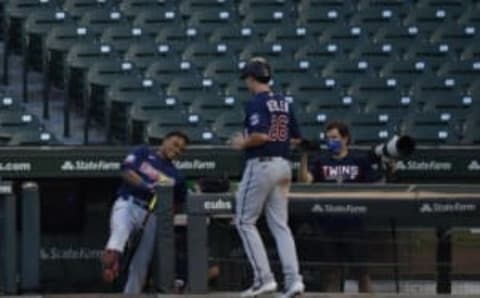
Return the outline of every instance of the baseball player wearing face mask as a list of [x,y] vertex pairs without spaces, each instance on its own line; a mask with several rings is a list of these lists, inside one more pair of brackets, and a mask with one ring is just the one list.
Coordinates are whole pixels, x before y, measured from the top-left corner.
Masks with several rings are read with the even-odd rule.
[[285,278],[285,297],[294,297],[304,292],[304,285],[299,271],[299,267],[295,244],[288,223],[288,194],[291,178],[291,169],[289,160],[291,140],[300,138],[298,126],[294,116],[292,107],[282,96],[271,91],[269,84],[271,73],[270,67],[264,58],[253,58],[243,67],[241,76],[253,96],[246,104],[245,111],[245,133],[234,137],[231,142],[235,149],[244,150],[247,159],[246,166],[236,197],[236,225],[254,273],[253,286],[242,293],[241,297],[254,297],[261,294],[277,290],[277,285],[271,270],[263,242],[256,227],[256,222],[261,213],[265,212],[267,224],[275,239]]
[[[121,167],[123,182],[118,190],[117,197],[112,209],[110,221],[111,233],[101,258],[103,268],[103,277],[105,281],[112,282],[117,278],[120,272],[120,259],[131,233],[136,229],[142,228],[143,222],[149,211],[149,202],[155,193],[155,188],[159,181],[169,181],[174,183],[174,199],[176,204],[184,202],[186,197],[186,186],[184,178],[175,167],[172,161],[178,159],[185,149],[190,140],[184,133],[177,131],[172,131],[165,136],[161,146],[155,149],[144,146],[137,147],[127,155]],[[124,294],[136,294],[141,293],[146,277],[148,268],[153,252],[156,223],[155,214],[150,214],[147,220],[144,224],[142,237],[131,261],[128,271],[128,278],[124,290]]]
[[[349,128],[346,124],[340,121],[334,121],[328,124],[325,131],[327,150],[326,154],[322,152],[312,162],[308,164],[307,154],[303,153],[299,173],[299,181],[304,182],[367,183],[375,182],[379,178],[372,166],[377,163],[377,157],[370,153],[362,153],[349,150],[349,144],[351,138]],[[314,219],[315,223],[320,225],[315,230],[324,231],[324,238],[332,238],[323,245],[321,249],[329,260],[338,263],[343,263],[347,260],[358,263],[354,270],[358,280],[360,292],[372,292],[371,280],[366,268],[363,263],[367,262],[368,249],[363,245],[352,245],[338,238],[362,238],[366,237],[362,222],[359,218],[351,216],[337,216],[331,217],[326,216]],[[338,291],[341,287],[341,274],[339,268],[330,271],[326,277],[327,283],[326,291],[331,292]]]

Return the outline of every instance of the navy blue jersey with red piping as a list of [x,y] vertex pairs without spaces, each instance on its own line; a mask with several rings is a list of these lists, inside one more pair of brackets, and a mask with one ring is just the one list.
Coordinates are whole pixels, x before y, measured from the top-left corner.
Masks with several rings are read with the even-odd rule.
[[247,148],[245,152],[247,159],[266,156],[277,156],[286,158],[290,158],[290,138],[300,138],[300,132],[298,126],[292,107],[281,95],[271,92],[262,92],[257,94],[247,102],[245,109],[245,118],[244,122],[245,132],[248,135],[254,133],[263,133],[269,135],[271,141],[259,146]]
[[350,151],[344,158],[338,159],[333,158],[330,154],[324,155],[326,154],[320,155],[310,163],[309,170],[313,177],[313,182],[362,182],[367,183],[376,181],[378,177],[373,167],[377,160],[370,154],[352,151]]
[[[158,179],[160,175],[164,175],[174,180],[175,181],[174,190],[174,194],[175,202],[180,203],[185,201],[187,189],[184,177],[175,167],[172,162],[159,156],[155,151],[144,145],[135,148],[129,153],[123,162],[121,168],[122,171],[131,170],[138,174],[146,183],[155,183]],[[118,195],[122,197],[134,196],[135,197],[147,201],[151,199],[152,195],[149,191],[143,188],[134,186],[124,181],[123,181],[118,190]]]

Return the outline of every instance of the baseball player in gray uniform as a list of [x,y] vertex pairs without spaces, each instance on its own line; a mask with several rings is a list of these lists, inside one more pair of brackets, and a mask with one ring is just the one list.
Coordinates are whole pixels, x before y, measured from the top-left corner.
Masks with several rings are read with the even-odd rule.
[[289,160],[291,142],[299,139],[300,135],[293,111],[289,103],[280,95],[272,92],[268,83],[271,77],[271,68],[264,58],[253,58],[243,67],[241,75],[253,97],[246,103],[244,124],[245,128],[244,134],[238,134],[231,139],[232,148],[245,151],[247,163],[236,197],[236,225],[254,274],[253,286],[241,293],[241,297],[253,297],[266,293],[277,291],[277,284],[272,273],[264,245],[256,226],[256,222],[262,212],[265,212],[267,224],[275,239],[285,278],[285,288],[284,297],[295,297],[302,294],[305,288],[302,277],[299,273],[299,266],[295,243],[288,225],[288,195],[291,179],[291,168]]

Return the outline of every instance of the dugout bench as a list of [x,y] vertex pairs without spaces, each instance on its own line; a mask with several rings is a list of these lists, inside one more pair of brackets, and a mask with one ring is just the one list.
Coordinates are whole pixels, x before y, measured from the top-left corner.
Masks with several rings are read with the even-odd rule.
[[[480,188],[472,185],[348,185],[293,185],[290,194],[290,215],[295,216],[350,215],[362,218],[367,226],[384,226],[391,227],[394,248],[394,263],[398,263],[395,240],[397,227],[433,227],[437,229],[437,293],[450,293],[451,289],[450,270],[451,257],[450,228],[455,227],[480,227]],[[187,201],[188,229],[188,240],[187,244],[189,265],[189,291],[195,294],[208,292],[206,273],[208,269],[208,231],[207,226],[209,217],[234,215],[235,205],[233,193],[221,193],[219,194],[194,194],[189,196]],[[396,290],[399,291],[398,276],[398,269],[395,265]]]

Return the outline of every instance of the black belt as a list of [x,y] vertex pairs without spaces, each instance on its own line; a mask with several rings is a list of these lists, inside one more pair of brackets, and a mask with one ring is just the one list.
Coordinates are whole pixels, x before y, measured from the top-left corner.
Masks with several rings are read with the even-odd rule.
[[128,196],[130,197],[121,197],[123,200],[128,201],[129,201],[145,210],[148,210],[149,206],[149,204],[147,201],[143,200],[140,199],[133,196]]
[[272,161],[276,158],[279,158],[279,156],[260,156],[262,157],[257,157],[258,161],[261,162],[267,162]]

